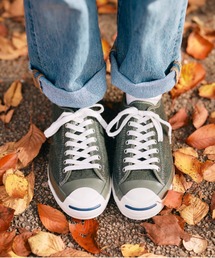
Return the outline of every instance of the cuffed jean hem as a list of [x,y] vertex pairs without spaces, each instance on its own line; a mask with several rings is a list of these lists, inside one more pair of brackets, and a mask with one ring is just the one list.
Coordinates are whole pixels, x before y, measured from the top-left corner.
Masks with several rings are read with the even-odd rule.
[[41,90],[46,96],[49,100],[59,106],[65,107],[80,108],[88,107],[96,103],[102,99],[105,93],[107,88],[106,81],[106,67],[104,66],[101,70],[96,73],[81,89],[74,91],[70,92],[60,88],[55,87],[43,74],[36,70],[32,69],[34,82],[35,86]]
[[112,51],[110,55],[111,61],[111,83],[120,89],[124,92],[135,97],[140,98],[149,98],[154,97],[160,95],[169,91],[173,88],[177,81],[179,76],[180,70],[180,63],[177,61],[175,61],[176,66],[175,64],[170,71],[170,72],[165,78],[157,80],[146,82],[138,83],[136,84],[131,81],[125,76],[121,73],[119,72],[119,68],[116,59],[114,55],[114,51]]

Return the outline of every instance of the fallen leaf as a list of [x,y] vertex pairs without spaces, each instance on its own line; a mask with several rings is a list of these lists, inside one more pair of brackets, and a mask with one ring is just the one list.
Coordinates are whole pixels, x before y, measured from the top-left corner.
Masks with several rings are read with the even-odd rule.
[[10,3],[10,4],[7,8],[8,15],[7,13],[6,17],[8,18],[11,17],[24,16],[24,11],[23,0],[14,0],[14,1]]
[[146,249],[145,244],[141,244],[143,243],[139,244],[125,244],[121,246],[121,249],[120,247],[123,257],[135,257],[139,256],[138,257],[142,255],[143,254],[149,252]]
[[11,221],[13,220],[14,214],[14,210],[10,208],[3,206],[5,205],[0,204],[0,232],[8,230],[8,229],[10,226]]
[[193,251],[198,254],[204,252],[206,249],[208,245],[208,244],[207,240],[206,240],[200,236],[198,235],[192,235],[189,241],[187,241],[187,242],[183,240],[183,246],[184,246],[186,250],[191,251]]
[[177,192],[184,193],[186,192],[184,191],[186,191],[181,179],[181,176],[179,174],[175,174],[174,178],[173,179],[172,185],[172,189]]
[[22,91],[22,85],[20,81],[19,80],[15,80],[10,86],[9,89],[5,92],[4,97],[4,102],[7,106],[11,107],[9,106],[17,107],[23,99],[21,89]]
[[21,33],[17,32],[14,32],[12,36],[12,42],[13,46],[17,49],[22,49],[27,48],[27,39],[26,34],[25,32]]
[[58,210],[50,206],[42,204],[38,204],[37,206],[40,219],[45,228],[52,232],[60,233],[65,234],[69,232],[69,225],[64,214]]
[[8,28],[4,25],[6,24],[0,23],[0,36],[5,37],[6,37],[8,33]]
[[207,84],[200,87],[199,90],[199,96],[210,99],[215,99],[215,83],[210,83],[212,84]]
[[186,139],[186,143],[191,146],[198,149],[203,149],[215,144],[215,124],[209,124],[201,127],[195,131]]
[[206,121],[207,119],[209,114],[202,101],[198,101],[194,108],[194,111],[192,116],[193,122],[194,127],[197,128],[201,127]]
[[8,107],[5,105],[3,105],[1,99],[0,101],[0,114],[2,112],[6,112],[7,111],[9,107]]
[[212,218],[215,219],[215,192],[213,192],[210,205],[210,210],[212,214]]
[[34,234],[31,232],[24,232],[16,236],[15,237],[13,241],[12,248],[15,254],[21,256],[29,256],[27,255],[31,254],[31,250],[30,246],[28,242],[28,239]]
[[51,233],[41,231],[35,235],[27,239],[30,246],[32,253],[39,256],[49,256],[54,254],[65,249],[65,245],[60,236],[57,236]]
[[97,7],[98,7],[108,4],[108,0],[96,0],[96,3]]
[[209,210],[209,208],[208,204],[204,202],[200,199],[190,194],[186,194],[184,198],[185,200],[182,205],[179,209],[178,212],[179,210],[180,215],[185,221],[187,223],[190,225],[195,225],[201,221],[207,214]]
[[29,130],[26,135],[25,135],[17,142],[14,144],[15,149],[19,150],[18,155],[18,157],[21,162],[21,167],[25,167],[37,156],[42,145],[45,141],[46,139],[43,132],[38,129],[34,124],[31,124]]
[[189,62],[191,63],[184,64],[182,67],[180,76],[179,81],[173,88],[170,92],[173,99],[177,97],[183,93],[193,88],[201,82],[205,77],[206,73],[205,69],[202,65],[202,64],[195,62]]
[[196,157],[189,155],[183,153],[178,150],[173,153],[174,159],[174,163],[177,168],[182,172],[190,176],[194,181],[198,183],[202,182],[203,179],[201,173],[201,163]]
[[189,234],[185,232],[181,226],[180,222],[180,218],[178,216],[171,214],[167,215],[161,216],[154,216],[152,219],[154,223],[155,224],[153,224],[146,222],[141,223],[141,227],[142,225],[146,230],[149,237],[155,244],[160,245],[175,245],[179,246],[181,242],[181,239],[188,241],[190,238]]
[[5,180],[5,188],[7,193],[10,197],[17,198],[24,198],[27,193],[28,187],[28,182],[23,173],[21,174],[23,175],[18,174],[17,175],[15,170],[15,173],[8,175]]
[[0,256],[2,257],[6,256],[7,252],[7,251],[11,250],[13,240],[16,234],[15,230],[9,232],[3,231],[5,232],[0,232]]
[[201,168],[204,180],[208,181],[209,182],[215,182],[215,163],[209,160],[207,160],[207,161],[203,163]]
[[168,190],[167,195],[165,197],[163,201],[163,205],[164,205],[169,208],[171,208],[178,209],[181,205],[182,203],[183,193],[174,191],[175,190]]
[[161,255],[157,255],[153,253],[144,253],[146,254],[142,254],[142,255],[138,257],[148,257],[153,258],[154,257],[161,258],[165,258],[166,256]]
[[106,62],[109,56],[110,48],[111,48],[108,42],[103,37],[101,40],[103,53],[104,57],[104,59]]
[[180,152],[185,154],[190,155],[197,158],[199,157],[198,153],[194,148],[190,147],[184,147],[180,148],[176,151],[180,151]]
[[76,223],[77,224],[69,224],[69,229],[74,240],[82,247],[87,251],[94,254],[100,253],[101,251],[97,244],[95,239],[97,232],[99,224],[98,224],[97,220],[93,219],[89,219],[91,220],[86,220],[82,222],[81,221]]
[[117,11],[117,9],[115,5],[111,4],[105,4],[107,5],[103,5],[98,8],[98,13],[101,14],[115,14]]
[[0,159],[0,185],[2,185],[2,179],[3,175],[7,169],[8,170],[10,168],[16,168],[18,160],[18,157],[17,152],[12,152],[7,154],[1,158]]
[[188,38],[186,52],[194,58],[202,60],[206,58],[213,49],[214,47],[214,45],[200,34],[198,31],[193,31],[189,36]]
[[210,146],[206,148],[205,149],[203,153],[203,154],[208,156],[206,157],[211,160],[215,160],[215,145],[211,145],[213,146]]
[[6,114],[4,114],[0,115],[0,118],[3,123],[8,124],[11,120],[14,113],[14,109],[9,110]]
[[209,117],[209,123],[214,123],[215,125],[215,111],[211,113]]
[[51,257],[95,257],[90,254],[86,252],[81,251],[73,249],[74,248],[66,248],[65,250],[58,252],[50,256]]
[[169,122],[172,127],[173,131],[174,130],[178,129],[182,127],[188,123],[188,116],[185,108],[181,108],[178,112],[169,119]]

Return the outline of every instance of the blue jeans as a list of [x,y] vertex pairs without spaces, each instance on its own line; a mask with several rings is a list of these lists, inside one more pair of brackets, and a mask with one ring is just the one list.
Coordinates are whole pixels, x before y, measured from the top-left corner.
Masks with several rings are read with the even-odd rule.
[[[37,85],[50,100],[60,106],[79,108],[90,106],[102,99],[106,90],[106,71],[101,44],[96,5],[95,0],[24,0],[30,64]],[[117,38],[111,52],[111,71],[112,83],[123,91],[135,97],[146,98],[157,96],[170,90],[175,84],[180,67],[180,51],[187,0],[118,0],[118,27]]]

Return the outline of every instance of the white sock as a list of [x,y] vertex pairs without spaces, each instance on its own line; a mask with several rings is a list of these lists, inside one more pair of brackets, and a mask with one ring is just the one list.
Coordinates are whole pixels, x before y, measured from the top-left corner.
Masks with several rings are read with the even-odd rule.
[[161,98],[162,96],[162,94],[152,98],[137,98],[132,96],[128,94],[126,94],[126,100],[128,105],[132,102],[137,100],[141,101],[145,101],[154,104],[152,105],[156,105]]

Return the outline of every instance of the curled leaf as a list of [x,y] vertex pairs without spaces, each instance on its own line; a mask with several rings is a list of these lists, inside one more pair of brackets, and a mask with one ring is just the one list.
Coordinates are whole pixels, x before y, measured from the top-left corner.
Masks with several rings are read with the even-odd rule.
[[0,204],[0,232],[8,230],[8,229],[10,226],[11,221],[13,220],[14,214],[14,210],[10,208],[3,206],[5,205]]
[[186,139],[186,143],[191,146],[198,149],[203,149],[209,146],[214,145],[215,145],[215,124],[209,124],[204,126],[203,126],[198,129],[194,132]]
[[4,102],[7,106],[11,107],[9,106],[17,107],[23,99],[21,91],[22,90],[22,86],[21,82],[17,80],[18,81],[14,81],[10,86],[9,89],[5,92],[4,97]]
[[198,31],[194,31],[189,35],[188,39],[186,51],[189,55],[193,56],[194,58],[202,60],[206,58],[213,49],[214,47],[214,45],[200,34]]
[[191,251],[193,251],[198,254],[201,253],[205,251],[208,245],[208,244],[207,240],[206,240],[198,235],[193,235],[190,239],[190,240],[186,242],[186,241],[183,240],[183,244],[186,250]]
[[60,237],[50,233],[46,232],[40,232],[35,235],[27,239],[30,246],[32,253],[39,256],[49,256],[54,254],[65,249],[65,245],[61,238]]
[[193,88],[205,78],[206,73],[205,68],[199,63],[195,62],[192,62],[185,64],[182,66],[181,73],[178,84],[176,84],[170,92],[173,99],[177,97],[183,93]]
[[210,84],[202,85],[199,89],[199,96],[210,99],[215,99],[215,83]]
[[123,257],[134,257],[138,256],[138,257],[142,255],[143,254],[148,252],[146,248],[145,244],[125,244],[121,246],[121,250]]
[[190,155],[185,154],[181,152],[179,151],[181,150],[178,150],[173,153],[174,159],[174,163],[177,168],[182,172],[190,176],[195,182],[200,183],[203,179],[201,173],[201,163],[197,158]]
[[194,108],[194,111],[192,116],[193,120],[193,124],[195,128],[198,128],[202,126],[206,121],[209,114],[202,101],[198,101]]
[[98,226],[99,226],[97,220],[93,219],[89,219],[91,220],[86,220],[82,223],[81,221],[75,224],[69,224],[69,229],[71,233],[74,240],[82,247],[89,252],[95,254],[100,253],[100,250],[95,240],[96,234],[97,234]]
[[15,237],[13,241],[12,248],[16,255],[23,256],[28,256],[31,252],[30,246],[28,242],[28,239],[34,234],[31,232],[23,232]]
[[69,232],[69,225],[64,214],[58,210],[50,206],[41,204],[38,204],[38,211],[40,219],[45,228],[52,232],[61,233],[65,234]]
[[182,218],[190,225],[195,225],[201,221],[207,214],[209,210],[209,208],[208,204],[204,202],[200,199],[190,194],[186,194],[184,198],[185,201],[183,203],[179,210],[179,212]]
[[169,123],[171,124],[173,130],[174,130],[178,129],[182,127],[188,123],[188,116],[186,111],[185,108],[181,108],[176,114],[169,119]]

